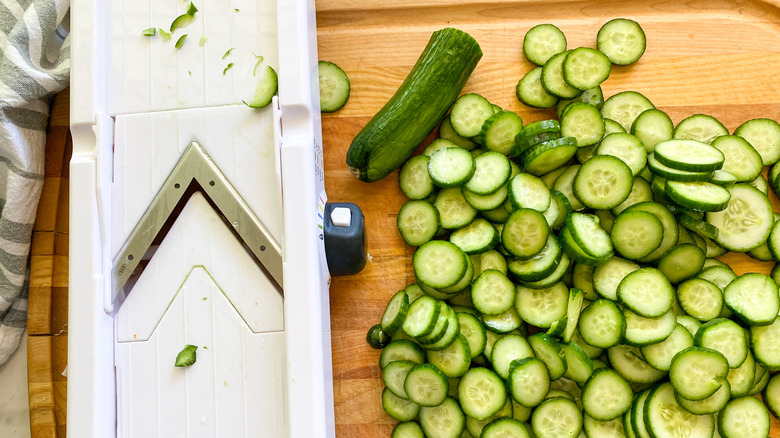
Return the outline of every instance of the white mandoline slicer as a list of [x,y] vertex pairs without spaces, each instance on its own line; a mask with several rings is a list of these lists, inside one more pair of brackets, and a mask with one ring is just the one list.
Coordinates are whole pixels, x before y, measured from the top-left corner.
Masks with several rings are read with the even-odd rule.
[[[71,0],[72,75],[71,82],[73,153],[70,171],[70,248],[68,401],[67,436],[80,438],[333,437],[334,424],[328,289],[331,274],[358,272],[364,264],[363,216],[355,205],[326,205],[319,108],[314,0],[195,0],[195,20],[166,41],[161,35],[142,36],[149,27],[169,29],[173,20],[188,9],[188,0]],[[278,71],[279,91],[269,107],[253,110],[241,102],[252,97],[257,80],[253,74],[258,60]],[[196,363],[186,368],[173,367],[177,354],[188,344],[198,346]],[[329,254],[351,246],[358,255],[351,267],[344,268],[346,257],[326,259],[326,242]],[[173,45],[184,33],[189,36],[179,49]]]

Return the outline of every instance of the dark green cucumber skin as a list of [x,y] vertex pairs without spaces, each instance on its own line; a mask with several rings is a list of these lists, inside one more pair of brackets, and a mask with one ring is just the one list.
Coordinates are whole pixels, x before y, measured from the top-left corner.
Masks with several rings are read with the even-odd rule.
[[482,52],[478,42],[465,32],[452,28],[444,28],[433,33],[427,45],[403,83],[389,101],[365,126],[354,138],[346,156],[346,162],[353,174],[363,181],[372,182],[382,179],[401,165],[440,122],[458,96],[482,56]]

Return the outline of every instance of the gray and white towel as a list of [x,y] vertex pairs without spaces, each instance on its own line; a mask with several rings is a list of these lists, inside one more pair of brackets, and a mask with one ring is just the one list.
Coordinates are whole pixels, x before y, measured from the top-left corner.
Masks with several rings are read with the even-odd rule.
[[52,95],[68,86],[70,67],[70,43],[67,37],[69,0],[0,0],[0,364],[6,362],[18,345],[26,324],[30,244],[33,225],[44,179],[44,161],[47,123]]

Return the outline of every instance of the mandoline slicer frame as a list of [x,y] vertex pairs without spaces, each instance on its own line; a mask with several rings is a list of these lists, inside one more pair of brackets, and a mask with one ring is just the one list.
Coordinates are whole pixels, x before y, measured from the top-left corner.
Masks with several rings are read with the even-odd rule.
[[[170,41],[140,36],[143,28],[167,26],[188,7],[184,0],[71,0],[72,73],[71,80],[71,125],[73,153],[70,170],[70,225],[68,402],[67,435],[82,438],[131,437],[147,429],[161,436],[228,436],[289,437],[330,437],[335,436],[328,290],[329,280],[321,229],[325,194],[317,78],[315,0],[201,0],[195,21],[185,29],[189,39],[176,51]],[[187,201],[162,242],[143,258],[148,265],[118,301],[113,290],[115,258],[186,149],[194,141],[200,144],[282,249],[283,309],[275,319],[272,306],[257,306],[257,281],[240,281],[268,276],[241,237],[198,192]],[[230,319],[242,334],[230,337],[217,328],[211,330],[212,349],[198,349],[198,363],[187,369],[174,369],[173,360],[179,348],[161,347],[145,353],[136,351],[167,325],[192,327],[190,310],[169,318],[170,309],[202,301],[208,303],[214,327]],[[239,67],[253,64],[258,54],[279,73],[278,99],[262,110],[250,110],[240,102],[248,97],[246,85],[254,83],[251,69]],[[142,404],[126,394],[150,384],[149,378],[127,380],[128,373],[143,367],[147,357],[164,363],[151,376],[173,384],[151,384],[160,391],[157,419],[140,415]],[[199,393],[192,389],[210,362],[216,370],[237,364],[242,371],[223,381],[211,368],[207,377],[218,383]],[[177,268],[186,273],[186,281],[163,297],[145,284],[163,284]],[[245,388],[241,404],[234,406],[235,397],[219,398],[238,387]],[[164,395],[176,393],[178,387],[190,395],[182,404]],[[210,256],[212,248],[234,248],[228,257]],[[140,325],[149,329],[148,340],[134,343]],[[274,350],[246,350],[252,345],[275,344]],[[185,301],[185,290],[198,290],[197,300]],[[219,351],[243,352],[221,361]],[[245,422],[231,429],[224,426],[237,417]],[[164,256],[173,250],[192,258]],[[187,262],[173,269],[163,261]],[[167,428],[166,423],[185,424],[184,429]],[[240,271],[226,261],[233,260],[245,267]],[[265,297],[281,302],[278,291]],[[143,316],[124,319],[123,312]],[[198,410],[203,404],[217,408]]]

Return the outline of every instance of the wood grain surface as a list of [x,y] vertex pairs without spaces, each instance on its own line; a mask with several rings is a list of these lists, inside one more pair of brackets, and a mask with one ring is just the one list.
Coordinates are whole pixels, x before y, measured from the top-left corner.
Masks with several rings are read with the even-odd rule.
[[[317,0],[318,46],[320,59],[338,63],[350,77],[352,88],[349,102],[338,112],[323,116],[326,186],[330,201],[353,201],[365,211],[371,260],[363,272],[355,276],[334,278],[330,289],[334,384],[337,436],[341,438],[388,437],[395,421],[383,412],[380,401],[382,385],[378,361],[379,351],[370,348],[364,338],[369,327],[378,322],[390,296],[414,280],[411,268],[411,249],[405,246],[395,228],[396,213],[405,200],[397,185],[397,172],[376,183],[362,183],[352,176],[345,164],[345,155],[353,137],[390,98],[410,70],[434,30],[450,26],[469,32],[480,44],[485,54],[462,92],[478,92],[505,109],[517,112],[527,122],[554,117],[554,110],[533,110],[521,104],[515,96],[515,84],[533,66],[522,57],[522,39],[529,28],[540,23],[553,23],[566,33],[569,47],[594,46],[598,28],[610,18],[625,17],[639,21],[647,34],[647,51],[635,66],[613,67],[612,74],[602,86],[606,97],[624,90],[635,90],[647,96],[657,107],[668,113],[675,123],[697,112],[715,116],[731,130],[749,118],[766,117],[780,120],[780,1],[562,1],[480,0],[467,2],[452,0]],[[730,254],[723,257],[738,273],[753,271],[768,273],[773,264],[756,262],[743,255]],[[780,438],[780,427],[773,418],[772,438]]]
[[[410,257],[412,252],[400,238],[395,227],[396,213],[405,200],[397,186],[397,172],[374,184],[358,182],[343,163],[350,142],[366,122],[389,99],[406,76],[434,30],[452,25],[468,32],[478,40],[485,54],[463,92],[479,92],[496,104],[520,114],[526,122],[553,117],[553,111],[531,109],[520,104],[513,93],[518,79],[532,67],[521,55],[522,37],[531,26],[545,22],[554,23],[566,33],[570,47],[593,46],[599,26],[612,17],[628,17],[639,21],[647,34],[648,48],[641,61],[630,67],[615,67],[603,88],[605,96],[629,89],[641,92],[676,122],[695,113],[711,114],[732,130],[749,118],[768,117],[780,121],[780,0],[766,2],[721,0],[653,1],[475,0],[317,0],[318,46],[319,58],[339,64],[351,78],[352,90],[348,104],[337,113],[322,116],[327,191],[331,202],[346,201],[356,202],[366,215],[370,260],[363,272],[355,276],[334,278],[330,290],[336,430],[338,438],[388,438],[395,422],[381,410],[380,398],[382,385],[377,352],[364,342],[367,329],[378,321],[390,295],[413,281]],[[45,186],[34,231],[30,295],[28,364],[32,437],[65,437],[65,379],[62,375],[67,353],[67,218],[68,95],[65,91],[56,98],[49,130]],[[729,254],[722,258],[738,272],[769,272],[773,264],[757,262],[742,255]],[[771,438],[780,438],[780,425],[773,419]]]
[[68,273],[68,192],[69,188],[68,171],[72,145],[69,128],[69,90],[67,89],[54,97],[47,135],[44,184],[33,230],[31,249],[31,271],[29,293],[28,320],[28,385],[31,434],[33,438],[65,437],[66,413],[66,378],[63,374],[67,363]]

